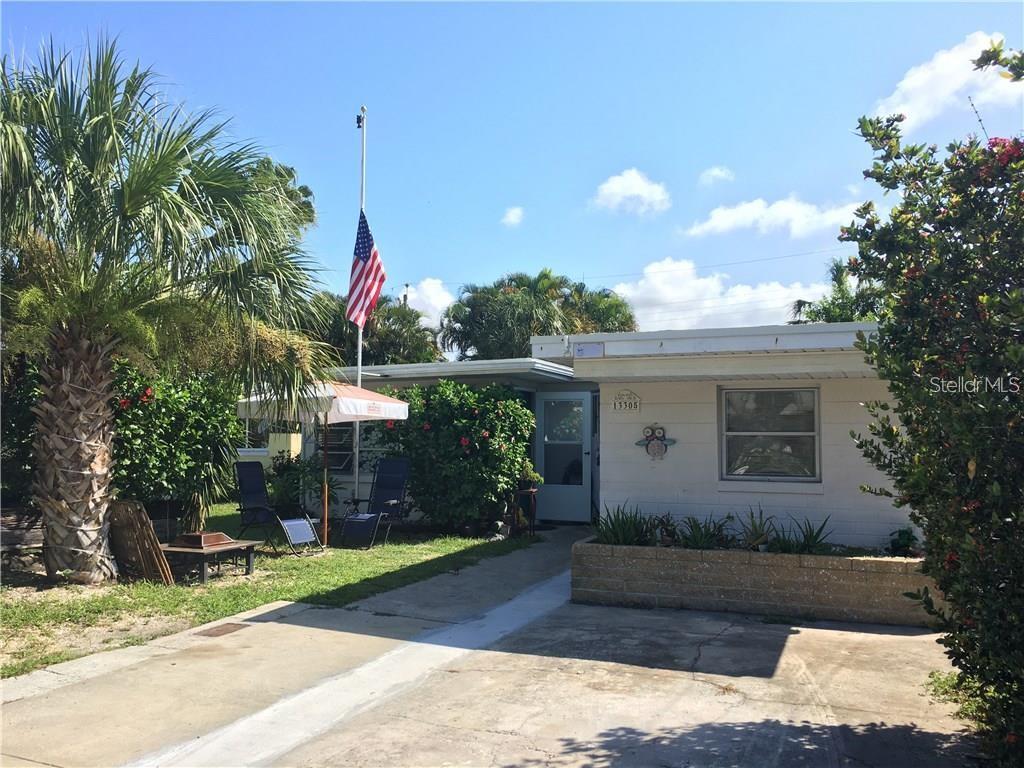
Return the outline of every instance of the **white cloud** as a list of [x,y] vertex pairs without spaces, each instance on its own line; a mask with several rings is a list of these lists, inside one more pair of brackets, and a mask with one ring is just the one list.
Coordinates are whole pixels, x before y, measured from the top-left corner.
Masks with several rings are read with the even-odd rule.
[[685,234],[694,237],[725,233],[742,229],[755,229],[762,234],[787,228],[791,238],[805,237],[814,233],[848,224],[853,220],[853,213],[860,203],[849,203],[841,205],[822,207],[799,200],[794,194],[787,198],[769,203],[761,198],[740,203],[734,206],[721,206],[712,210],[707,219],[695,223],[685,230]]
[[729,276],[721,273],[700,277],[693,261],[667,258],[646,265],[639,281],[617,284],[613,290],[631,303],[641,331],[779,324],[788,321],[791,304],[797,299],[816,300],[830,291],[827,283],[797,283],[783,284],[775,281],[753,285],[745,284],[729,284]]
[[725,166],[716,165],[708,168],[700,173],[698,181],[701,186],[710,186],[720,181],[725,182],[731,182],[735,180],[735,174],[731,169]]
[[511,228],[517,227],[523,221],[524,215],[524,208],[516,206],[507,208],[500,222],[505,226]]
[[1002,77],[995,68],[976,71],[972,62],[991,42],[1004,39],[1001,33],[988,34],[979,30],[969,35],[960,43],[950,48],[937,51],[929,61],[913,67],[906,72],[893,93],[877,103],[876,115],[905,114],[903,129],[908,132],[925,124],[950,108],[969,110],[968,96],[978,105],[1009,106],[1023,102],[1022,90],[1019,86]]
[[440,314],[456,299],[438,278],[425,278],[414,286],[410,286],[408,290],[408,304],[426,315],[422,320],[422,324],[436,327]]
[[601,184],[591,202],[594,206],[614,211],[622,211],[641,215],[664,212],[671,207],[671,197],[665,185],[651,180],[636,168],[630,168],[617,175],[610,177]]

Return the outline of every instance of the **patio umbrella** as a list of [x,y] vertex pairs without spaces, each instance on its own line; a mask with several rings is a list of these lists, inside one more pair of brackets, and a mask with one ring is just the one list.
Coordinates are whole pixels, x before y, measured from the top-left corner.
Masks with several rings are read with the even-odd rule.
[[[299,421],[306,423],[320,422],[324,425],[322,450],[323,464],[322,495],[322,541],[327,545],[328,489],[327,477],[328,473],[326,443],[327,425],[331,424],[383,420],[404,420],[408,418],[408,404],[400,400],[346,383],[335,381],[321,381],[314,384],[300,402],[297,416]],[[281,411],[283,403],[259,394],[238,401],[237,412],[239,417],[247,419],[272,418]]]

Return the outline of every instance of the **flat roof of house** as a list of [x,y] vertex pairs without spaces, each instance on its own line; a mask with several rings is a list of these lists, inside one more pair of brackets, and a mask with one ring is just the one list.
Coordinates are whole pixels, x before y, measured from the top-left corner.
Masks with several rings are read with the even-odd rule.
[[691,356],[821,352],[854,352],[857,332],[870,333],[876,329],[876,323],[849,322],[845,323],[823,323],[641,332],[580,334],[576,335],[531,337],[532,355],[551,360],[573,360],[616,357]]
[[[574,381],[573,367],[548,360],[533,358],[512,358],[510,359],[451,361],[422,363],[363,366],[363,385],[372,387],[376,384],[406,384],[431,383],[440,379],[453,379],[475,383],[485,383],[493,381],[514,385],[526,386]],[[355,382],[356,370],[354,366],[335,369],[334,376]]]

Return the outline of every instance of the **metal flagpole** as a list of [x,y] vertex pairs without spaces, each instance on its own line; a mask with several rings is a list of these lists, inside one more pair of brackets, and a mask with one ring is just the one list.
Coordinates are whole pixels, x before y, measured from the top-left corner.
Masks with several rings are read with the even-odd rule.
[[[366,131],[367,109],[364,104],[360,109],[360,113],[357,117],[357,126],[361,131],[361,166],[360,189],[360,212],[364,212],[365,204],[366,157]],[[354,446],[353,455],[354,497],[359,499],[360,453],[360,424],[357,420],[354,424]],[[363,343],[363,328],[360,324],[357,329],[357,359],[356,386],[361,388]]]

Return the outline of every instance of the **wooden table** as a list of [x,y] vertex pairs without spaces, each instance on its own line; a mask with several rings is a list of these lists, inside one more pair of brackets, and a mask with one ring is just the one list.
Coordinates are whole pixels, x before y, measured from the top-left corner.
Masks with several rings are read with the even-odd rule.
[[263,542],[256,540],[239,540],[205,547],[193,547],[177,546],[170,544],[161,544],[161,549],[167,556],[180,556],[187,560],[199,561],[200,571],[200,583],[205,585],[208,581],[210,563],[217,563],[222,555],[230,554],[234,558],[241,554],[246,555],[246,575],[253,574],[255,554],[254,548]]

